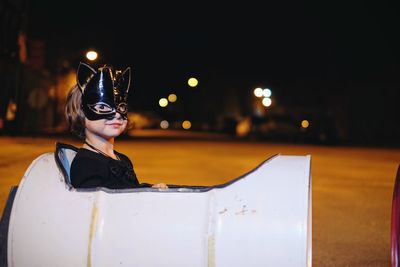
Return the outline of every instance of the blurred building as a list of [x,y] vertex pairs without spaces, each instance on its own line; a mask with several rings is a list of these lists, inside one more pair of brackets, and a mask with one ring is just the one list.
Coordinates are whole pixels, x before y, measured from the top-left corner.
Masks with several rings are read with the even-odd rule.
[[0,82],[1,86],[0,95],[0,132],[8,131],[14,133],[16,129],[15,125],[17,116],[6,116],[12,112],[18,114],[21,85],[20,78],[23,66],[26,61],[26,39],[27,17],[27,0],[5,0],[0,2],[0,26],[1,30],[0,35]]
[[64,62],[62,57],[58,58],[47,45],[45,40],[30,35],[28,0],[5,0],[0,2],[1,33],[0,38],[0,83],[2,87],[0,91],[0,133],[11,135],[28,135],[55,132],[63,128],[63,110],[67,92],[75,81],[74,71]]

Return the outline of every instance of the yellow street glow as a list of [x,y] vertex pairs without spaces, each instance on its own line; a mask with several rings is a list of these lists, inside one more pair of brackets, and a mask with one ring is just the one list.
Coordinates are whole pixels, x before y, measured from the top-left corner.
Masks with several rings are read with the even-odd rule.
[[301,125],[302,128],[308,128],[310,124],[308,120],[302,120]]
[[261,88],[257,88],[253,90],[255,91],[253,92],[256,97],[262,97],[263,95],[263,89]]
[[93,51],[88,51],[86,54],[86,58],[92,61],[96,60],[98,56],[97,52]]
[[192,79],[191,77],[188,81],[188,85],[192,87],[196,87],[198,84],[198,80],[197,79],[192,77]]
[[159,105],[162,107],[166,107],[168,104],[168,100],[165,98],[161,98],[159,101]]
[[177,96],[175,94],[171,94],[168,96],[168,100],[171,102],[175,102],[177,100]]
[[191,128],[191,122],[187,120],[185,120],[184,122],[183,120],[182,127],[187,130]]
[[264,99],[263,97],[262,104],[266,107],[267,107],[271,106],[272,102],[272,101],[269,97],[265,97]]

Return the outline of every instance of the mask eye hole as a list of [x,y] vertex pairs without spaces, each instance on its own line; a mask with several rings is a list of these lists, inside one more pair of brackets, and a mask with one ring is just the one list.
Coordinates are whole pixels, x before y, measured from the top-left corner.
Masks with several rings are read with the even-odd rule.
[[90,109],[91,109],[98,114],[108,114],[114,112],[114,110],[111,106],[106,103],[102,102],[98,102],[98,103],[91,105],[89,105]]
[[117,109],[119,113],[123,114],[127,113],[127,108],[128,108],[126,103],[121,103],[119,104]]

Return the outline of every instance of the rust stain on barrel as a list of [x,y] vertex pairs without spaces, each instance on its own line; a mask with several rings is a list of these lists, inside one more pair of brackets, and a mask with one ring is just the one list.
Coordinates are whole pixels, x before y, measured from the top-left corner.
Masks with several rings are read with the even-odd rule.
[[93,207],[91,217],[91,222],[89,230],[88,251],[87,262],[87,266],[90,267],[92,266],[91,257],[92,259],[92,246],[93,238],[95,234],[96,227],[98,214],[98,209],[96,204],[94,204]]
[[214,235],[210,235],[209,237],[208,235],[208,267],[214,267],[216,266],[215,259],[215,237]]

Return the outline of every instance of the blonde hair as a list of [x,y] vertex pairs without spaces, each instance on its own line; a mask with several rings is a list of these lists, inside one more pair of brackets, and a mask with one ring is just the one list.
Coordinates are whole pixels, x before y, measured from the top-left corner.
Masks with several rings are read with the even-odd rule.
[[78,85],[75,85],[68,94],[65,107],[65,116],[67,121],[69,125],[69,130],[83,140],[85,139],[85,116],[82,109],[82,93]]

